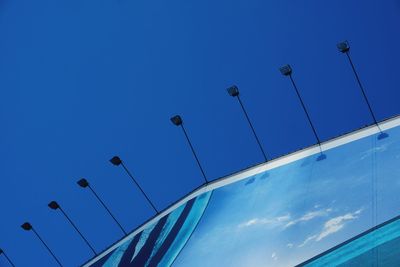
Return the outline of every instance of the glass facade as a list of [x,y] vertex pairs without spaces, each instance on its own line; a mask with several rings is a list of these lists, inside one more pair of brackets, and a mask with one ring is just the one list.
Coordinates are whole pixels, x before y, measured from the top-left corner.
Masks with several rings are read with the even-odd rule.
[[210,190],[186,202],[167,215],[146,226],[144,230],[127,239],[95,261],[90,262],[87,266],[174,266],[207,267],[291,266],[400,266],[400,181],[400,126],[384,131],[389,135],[381,140],[377,134],[369,135],[325,151],[326,159],[317,161],[318,154],[307,156],[277,167],[269,169]]

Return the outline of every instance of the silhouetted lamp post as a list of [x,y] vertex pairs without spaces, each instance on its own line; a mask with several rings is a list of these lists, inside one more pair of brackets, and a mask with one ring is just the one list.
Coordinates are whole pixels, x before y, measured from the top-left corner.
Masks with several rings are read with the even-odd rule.
[[61,207],[56,201],[51,201],[48,205],[49,208],[55,210],[60,210],[61,212],[69,222],[72,226],[77,232],[88,246],[92,251],[95,255],[97,255],[96,251],[94,249],[76,226],[65,212]]
[[26,230],[24,231],[28,231],[32,230],[32,231],[36,236],[42,243],[46,248],[48,251],[52,256],[57,263],[62,267],[62,266],[61,262],[60,262],[52,251],[49,247],[44,241],[38,233],[29,222],[25,222],[25,223],[21,225],[22,229]]
[[305,113],[311,128],[317,141],[318,145],[320,149],[320,155],[317,159],[318,161],[326,158],[326,155],[322,153],[321,142],[308,112],[304,103],[294,80],[292,76],[292,70],[291,66],[287,64],[283,66],[279,69],[282,75],[289,77],[297,96]]
[[181,127],[188,143],[193,154],[201,172],[205,182],[205,184],[207,184],[209,183],[206,176],[204,171],[201,165],[193,146],[186,131],[185,127],[184,127],[182,118],[178,115],[176,115],[170,118],[170,119],[172,123],[176,126]]
[[374,113],[367,96],[363,86],[354,65],[349,53],[350,49],[350,45],[349,45],[348,41],[344,41],[337,44],[337,47],[339,51],[347,56],[350,65],[355,76],[357,82],[362,93],[364,99],[368,107],[370,113],[375,125],[377,126],[380,132],[380,134],[377,139],[382,139],[388,136],[388,134],[383,132],[378,123]]
[[136,186],[137,186],[148,202],[157,214],[160,212],[158,210],[148,196],[144,191],[142,188],[128,169],[123,162],[118,156],[115,156],[109,160],[115,166],[119,166],[121,165],[125,171],[132,180]]
[[122,226],[114,216],[109,209],[98,195],[90,185],[88,181],[86,179],[82,178],[77,183],[80,187],[85,188],[89,188],[89,189],[94,195],[101,204],[112,218],[116,223],[124,234],[127,235],[127,234],[123,227]]
[[255,138],[262,153],[264,158],[265,162],[268,161],[266,154],[257,135],[253,126],[251,122],[247,112],[243,104],[239,95],[239,90],[237,86],[233,85],[227,89],[229,95],[237,98],[240,105],[244,114],[251,129]]
[[0,255],[2,255],[3,254],[6,259],[9,263],[11,265],[15,267],[14,263],[13,263],[6,253],[1,249],[0,250]]

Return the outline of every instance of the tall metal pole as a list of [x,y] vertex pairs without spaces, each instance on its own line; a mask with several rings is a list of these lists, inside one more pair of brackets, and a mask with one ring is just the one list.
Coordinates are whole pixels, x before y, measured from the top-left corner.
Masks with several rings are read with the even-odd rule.
[[25,223],[21,225],[22,228],[27,231],[32,230],[36,236],[42,243],[46,248],[50,254],[51,254],[54,259],[61,267],[63,266],[56,256],[55,255],[50,248],[46,243],[41,237],[38,233],[29,222],[25,222]]
[[327,158],[325,157],[327,156],[322,153],[321,142],[316,130],[313,124],[310,116],[304,103],[296,84],[292,76],[292,69],[290,65],[286,65],[282,67],[281,66],[280,70],[283,75],[289,77],[297,96],[305,113],[310,126],[317,141],[320,151],[320,155],[317,159],[317,160],[321,160]]
[[83,188],[89,188],[90,190],[101,204],[108,213],[119,227],[124,234],[127,235],[126,231],[124,229],[109,209],[98,195],[90,185],[88,181],[87,180],[83,178],[77,182],[79,186],[80,186]]
[[181,127],[188,143],[193,154],[200,170],[204,179],[205,183],[206,184],[210,183],[209,182],[206,176],[203,168],[200,162],[192,144],[184,126],[182,118],[178,115],[177,115],[173,117],[172,116],[171,121],[174,125],[179,126]]
[[319,145],[321,142],[319,138],[315,128],[312,122],[309,114],[306,108],[301,96],[295,83],[293,79],[292,75],[289,75],[289,77],[291,81],[297,95],[303,109],[305,113],[311,128],[318,143]]
[[380,138],[386,137],[388,135],[384,133],[383,134],[382,130],[379,125],[370,103],[367,96],[358,74],[349,53],[350,49],[349,43],[346,41],[339,43],[337,45],[338,50],[346,55],[353,72],[356,79],[358,85],[365,101],[369,110],[371,116],[380,133]]
[[55,210],[59,209],[64,216],[69,222],[72,226],[77,232],[84,241],[92,251],[95,255],[97,255],[96,251],[94,249],[80,231],[69,217],[61,207],[56,201],[51,201],[48,205],[51,209]]
[[0,250],[0,256],[2,253],[11,266],[15,267],[14,263],[13,263],[6,253],[1,249]]
[[32,230],[38,238],[43,244],[47,249],[49,252],[53,257],[57,263],[61,266],[63,265],[61,263],[49,247],[44,241],[34,228],[32,228]]
[[139,189],[148,202],[157,214],[160,212],[158,210],[148,196],[139,184],[131,173],[120,158],[118,156],[114,156],[110,161],[113,165],[117,166],[121,165],[125,171]]
[[234,85],[234,86],[229,87],[227,90],[229,94],[230,95],[237,98],[240,105],[248,123],[256,140],[259,147],[266,163],[268,161],[268,159],[265,152],[257,135],[253,126],[246,110],[243,104],[239,95],[239,91],[238,87]]
[[127,235],[127,233],[122,226],[117,220],[114,215],[113,215],[109,209],[105,204],[100,198],[97,194],[92,188],[90,185],[88,187],[90,190],[95,196],[102,205],[106,210],[108,213],[119,227],[124,234],[125,235]]
[[209,182],[206,177],[203,167],[201,165],[197,155],[190,140],[185,128],[183,124],[181,124],[181,127],[189,145],[197,163],[204,179],[206,184]]

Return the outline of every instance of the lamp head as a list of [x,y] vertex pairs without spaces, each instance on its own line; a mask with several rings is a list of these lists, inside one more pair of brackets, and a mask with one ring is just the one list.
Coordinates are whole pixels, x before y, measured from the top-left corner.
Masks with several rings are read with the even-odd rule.
[[58,210],[56,209],[60,208],[59,204],[55,201],[51,201],[48,205],[48,207],[54,210]]
[[85,188],[89,186],[89,185],[88,181],[84,178],[83,178],[81,179],[76,183],[80,186],[80,187]]
[[173,124],[177,126],[178,126],[182,125],[183,121],[181,117],[178,115],[173,116],[171,119],[170,119]]
[[291,75],[292,73],[292,69],[290,65],[288,64],[283,66],[279,69],[282,74],[282,75],[287,76]]
[[229,95],[233,97],[239,96],[239,90],[237,86],[235,85],[232,86],[228,88],[227,89]]
[[114,157],[110,159],[110,161],[113,165],[118,166],[122,163],[122,161],[118,156],[114,156]]
[[22,228],[27,231],[31,230],[32,229],[32,225],[28,222],[26,222],[22,224],[21,227]]
[[337,44],[337,46],[338,50],[343,53],[345,53],[349,51],[350,49],[350,47],[348,41],[344,41]]

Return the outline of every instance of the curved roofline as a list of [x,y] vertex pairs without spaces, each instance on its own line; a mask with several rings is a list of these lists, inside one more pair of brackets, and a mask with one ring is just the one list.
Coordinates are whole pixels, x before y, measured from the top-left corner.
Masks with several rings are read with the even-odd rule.
[[[178,207],[190,200],[204,193],[218,188],[241,180],[260,173],[273,169],[312,155],[319,154],[320,150],[318,144],[316,144],[268,161],[263,163],[252,166],[240,171],[216,179],[208,183],[198,187],[167,207],[158,214],[149,219],[132,231],[127,235],[93,258],[84,263],[81,267],[88,267],[118,247],[127,240],[144,230],[149,225],[157,221],[164,216],[168,214]],[[376,124],[372,124],[351,132],[339,136],[323,142],[321,144],[322,151],[326,151],[366,137],[374,135],[380,132]],[[379,123],[379,127],[384,131],[395,127],[400,126],[400,114],[380,122]]]

